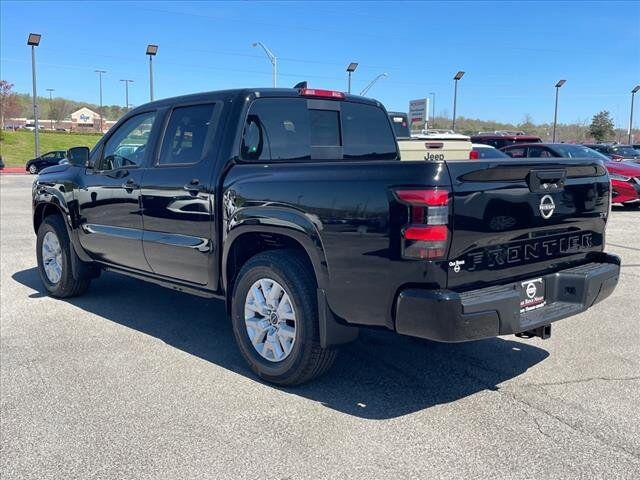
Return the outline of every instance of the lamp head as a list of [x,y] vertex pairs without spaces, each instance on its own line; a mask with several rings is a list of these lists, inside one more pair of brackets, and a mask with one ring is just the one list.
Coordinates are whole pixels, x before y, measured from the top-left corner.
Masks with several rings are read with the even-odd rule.
[[38,46],[40,42],[41,38],[41,34],[33,33],[29,33],[28,38],[27,44],[30,46]]

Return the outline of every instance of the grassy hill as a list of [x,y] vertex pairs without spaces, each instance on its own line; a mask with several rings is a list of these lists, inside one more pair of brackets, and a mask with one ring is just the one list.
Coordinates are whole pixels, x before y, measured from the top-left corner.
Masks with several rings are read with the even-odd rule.
[[[24,166],[27,160],[34,158],[34,133],[29,131],[5,131],[0,133],[0,153],[6,166]],[[102,135],[95,133],[78,133],[56,132],[40,132],[39,136],[40,146],[40,154],[53,150],[66,150],[71,147],[76,146],[84,146],[93,147]]]

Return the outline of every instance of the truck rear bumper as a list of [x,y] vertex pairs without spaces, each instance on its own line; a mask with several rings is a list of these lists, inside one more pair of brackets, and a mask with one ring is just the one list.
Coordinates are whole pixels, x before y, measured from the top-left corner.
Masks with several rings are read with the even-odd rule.
[[461,342],[527,331],[582,312],[610,295],[617,285],[620,268],[620,258],[613,255],[601,254],[597,261],[542,276],[545,283],[545,306],[520,314],[520,295],[521,282],[517,282],[460,293],[449,290],[429,290],[413,288],[402,290],[396,303],[396,331],[401,334],[445,342]]

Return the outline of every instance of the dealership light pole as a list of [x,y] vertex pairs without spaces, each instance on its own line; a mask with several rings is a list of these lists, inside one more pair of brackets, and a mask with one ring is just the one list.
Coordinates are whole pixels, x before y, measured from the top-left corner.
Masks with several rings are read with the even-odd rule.
[[157,53],[158,49],[158,45],[152,44],[148,44],[147,48],[146,53],[149,57],[149,74],[150,96],[150,101],[154,101],[153,70],[152,59]]
[[557,82],[555,86],[556,90],[555,100],[554,121],[553,127],[552,142],[555,143],[556,141],[556,134],[557,120],[558,104],[559,88],[563,86],[566,81],[566,80],[562,79]]
[[379,79],[388,77],[388,73],[381,73],[372,80],[360,93],[361,96],[364,96],[372,87]]
[[106,73],[108,73],[104,70],[95,70],[95,73],[98,73],[99,77],[99,84],[100,116],[100,130],[102,133],[103,129],[103,106],[102,85],[102,75]]
[[254,47],[261,47],[264,51],[270,61],[272,65],[273,87],[275,88],[277,84],[277,57],[261,42],[256,42],[251,45]]
[[631,101],[630,118],[629,123],[628,140],[628,144],[632,144],[632,137],[633,121],[634,99],[635,93],[637,93],[640,89],[640,85],[637,85],[632,89],[631,94]]
[[[49,114],[51,114],[52,100],[52,92],[56,89],[48,88],[45,90],[49,92],[50,105],[49,103]],[[50,119],[51,129],[52,131],[53,129],[53,119]]]
[[434,129],[435,127],[435,99],[436,95],[435,92],[429,92],[429,95],[432,96],[433,100],[432,101],[432,125]]
[[464,71],[458,71],[454,77],[453,76],[454,82],[454,92],[453,111],[452,126],[452,130],[455,131],[456,118],[457,98],[457,89],[458,81],[462,78],[465,73]]
[[356,69],[358,67],[358,63],[356,62],[352,62],[347,66],[348,78],[348,93],[351,93],[351,78],[352,74]]
[[128,89],[129,83],[133,83],[133,80],[127,79],[122,79],[119,81],[124,82],[125,86],[125,107],[128,111],[129,107],[129,102]]
[[36,76],[35,53],[35,48],[40,44],[41,34],[29,33],[27,45],[31,46],[32,68],[33,103],[34,121],[35,157],[39,157],[39,129],[38,114],[37,99]]

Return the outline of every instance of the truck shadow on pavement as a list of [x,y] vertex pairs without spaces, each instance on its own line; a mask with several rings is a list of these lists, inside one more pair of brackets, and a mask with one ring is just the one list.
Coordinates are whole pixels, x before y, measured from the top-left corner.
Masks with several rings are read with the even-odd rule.
[[[414,339],[383,331],[363,330],[357,341],[343,348],[333,368],[324,376],[309,384],[280,390],[309,399],[346,414],[368,419],[384,419],[395,418],[437,405],[452,402],[485,390],[497,390],[500,383],[518,376],[547,357],[546,351],[523,342],[497,338],[460,344],[444,344]],[[65,301],[85,311],[159,339],[171,346],[254,380],[260,381],[245,364],[235,344],[230,323],[227,319],[223,302],[195,297],[112,273],[105,273],[94,281],[86,295]],[[45,295],[36,267],[14,273],[12,279],[38,292],[29,296],[34,299]]]

